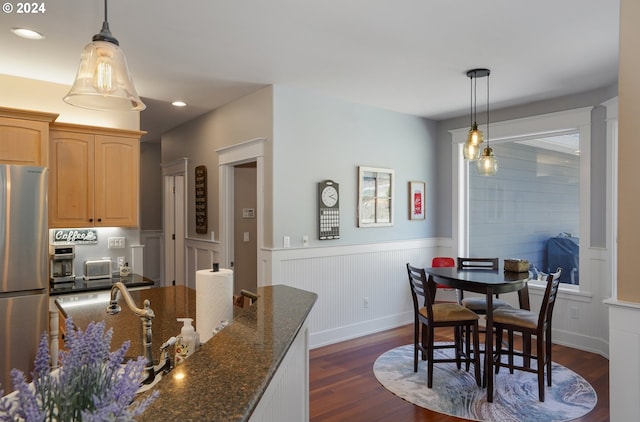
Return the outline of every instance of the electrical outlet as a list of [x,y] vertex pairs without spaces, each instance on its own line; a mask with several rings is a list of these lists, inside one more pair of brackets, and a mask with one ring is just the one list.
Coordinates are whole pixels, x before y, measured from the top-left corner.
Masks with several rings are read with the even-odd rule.
[[579,315],[578,308],[576,307],[571,307],[569,308],[570,318],[573,319],[579,319]]
[[302,246],[304,247],[308,247],[309,245],[309,239],[308,235],[303,235],[302,240]]
[[290,248],[290,237],[288,236],[284,236],[283,241],[283,247],[286,248]]
[[364,308],[368,308],[369,306],[369,299],[368,297],[364,297],[363,302],[363,306]]
[[118,269],[124,266],[125,261],[125,257],[118,257],[117,259],[117,263]]

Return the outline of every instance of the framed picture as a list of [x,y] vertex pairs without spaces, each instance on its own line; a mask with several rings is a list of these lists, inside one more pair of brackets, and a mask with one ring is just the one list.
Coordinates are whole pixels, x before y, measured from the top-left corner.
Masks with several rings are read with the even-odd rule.
[[409,181],[409,220],[421,220],[425,219],[425,182],[417,181]]
[[393,211],[393,193],[394,173],[393,169],[369,167],[360,166],[358,169],[358,227],[371,227],[392,226],[394,214]]
[[202,165],[195,168],[195,217],[196,233],[203,234],[207,234],[207,220],[208,222],[207,213],[207,171],[206,166]]

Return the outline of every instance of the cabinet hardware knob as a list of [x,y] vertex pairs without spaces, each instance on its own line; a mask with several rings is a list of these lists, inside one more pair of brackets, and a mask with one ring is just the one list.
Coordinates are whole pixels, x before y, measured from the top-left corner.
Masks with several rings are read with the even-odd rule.
[[93,222],[93,218],[91,218],[90,217],[89,222]]

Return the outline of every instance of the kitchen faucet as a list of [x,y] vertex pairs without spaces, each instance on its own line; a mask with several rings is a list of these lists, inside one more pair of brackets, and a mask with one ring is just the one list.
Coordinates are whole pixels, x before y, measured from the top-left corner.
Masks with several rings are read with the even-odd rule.
[[[144,385],[154,381],[156,373],[153,363],[152,348],[152,320],[155,316],[154,312],[150,307],[150,301],[146,298],[143,303],[144,309],[138,308],[132,298],[125,285],[121,282],[117,282],[112,287],[110,293],[110,303],[106,310],[109,315],[114,315],[120,312],[121,308],[118,304],[117,295],[119,289],[129,308],[137,315],[141,318],[143,329],[143,352],[147,362],[145,368],[145,377],[142,382]],[[160,364],[161,368],[165,366],[166,362]]]

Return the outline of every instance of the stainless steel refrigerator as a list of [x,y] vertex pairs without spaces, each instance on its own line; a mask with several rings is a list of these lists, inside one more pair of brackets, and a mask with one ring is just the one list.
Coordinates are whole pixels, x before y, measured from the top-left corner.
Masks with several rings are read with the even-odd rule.
[[5,394],[14,390],[10,378],[11,368],[17,368],[25,372],[29,380],[41,335],[48,329],[48,277],[47,177],[47,169],[43,167],[8,165],[0,165],[0,382]]

